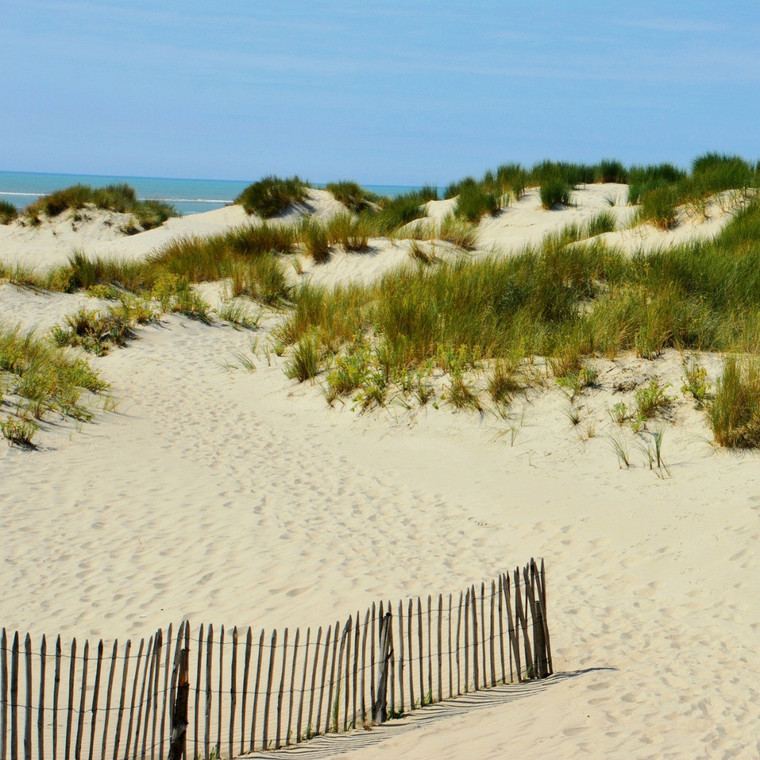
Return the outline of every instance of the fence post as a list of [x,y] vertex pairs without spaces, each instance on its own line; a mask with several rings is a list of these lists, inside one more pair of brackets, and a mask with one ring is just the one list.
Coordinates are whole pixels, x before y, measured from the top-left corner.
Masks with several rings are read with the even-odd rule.
[[180,760],[185,755],[186,745],[186,732],[188,724],[188,702],[189,688],[188,673],[189,649],[182,648],[179,659],[179,672],[176,695],[174,699],[174,709],[172,715],[172,726],[168,757],[168,760]]
[[372,718],[374,723],[384,723],[387,719],[387,683],[390,659],[393,655],[391,643],[391,634],[392,614],[389,610],[382,619],[380,634],[380,645],[378,666],[377,687]]

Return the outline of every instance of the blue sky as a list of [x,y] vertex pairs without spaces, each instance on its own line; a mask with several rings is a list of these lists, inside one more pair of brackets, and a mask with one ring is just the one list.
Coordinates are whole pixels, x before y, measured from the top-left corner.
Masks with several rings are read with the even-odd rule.
[[727,2],[514,2],[385,0],[381,2],[227,0],[220,2],[157,0],[2,0],[0,34],[3,63],[0,170],[236,179],[253,180],[270,173],[301,176],[316,183],[351,177],[366,184],[441,184],[515,160],[527,165],[544,158],[592,162],[611,156],[632,164],[669,161],[685,166],[698,154],[712,149],[760,159],[760,4],[755,0]]

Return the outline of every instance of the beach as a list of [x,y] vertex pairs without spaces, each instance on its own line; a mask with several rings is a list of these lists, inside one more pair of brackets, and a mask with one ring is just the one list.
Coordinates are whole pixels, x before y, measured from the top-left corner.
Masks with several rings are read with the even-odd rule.
[[[90,361],[108,382],[112,408],[98,408],[91,423],[54,418],[39,431],[37,450],[0,446],[0,528],[3,538],[0,619],[7,630],[107,640],[146,636],[170,622],[264,628],[320,625],[377,601],[455,592],[538,557],[545,559],[555,675],[544,682],[495,692],[466,708],[432,707],[429,721],[416,716],[314,748],[318,757],[499,758],[512,754],[540,758],[753,758],[760,753],[757,729],[760,566],[760,472],[758,454],[717,448],[703,412],[682,392],[684,355],[671,347],[650,360],[627,354],[595,357],[596,381],[580,397],[581,424],[568,418],[568,391],[548,377],[514,401],[508,418],[442,404],[413,407],[392,403],[363,413],[348,399],[327,405],[320,381],[299,383],[282,372],[287,358],[266,346],[283,313],[264,308],[256,330],[239,330],[217,318],[206,324],[174,313],[135,329],[136,340]],[[716,200],[702,219],[684,216],[672,230],[627,226],[633,209],[609,198],[624,195],[624,184],[581,186],[563,211],[544,211],[534,188],[500,215],[481,221],[472,257],[507,256],[607,209],[621,227],[600,237],[630,253],[715,236],[737,211]],[[174,238],[218,233],[247,222],[243,208],[232,206],[167,221],[162,227],[126,237],[99,216],[77,226],[65,219],[35,228],[0,225],[0,263],[45,269],[64,264],[74,248],[96,257],[140,260]],[[367,254],[336,251],[325,265],[303,256],[288,278],[332,287],[350,282],[371,282],[409,260],[409,240],[377,238]],[[45,331],[79,308],[100,303],[81,292],[56,293],[0,283],[0,323]],[[654,466],[641,437],[615,423],[609,410],[655,379],[673,399],[661,424],[664,466]],[[329,219],[337,203],[326,191],[310,190],[311,209]],[[223,286],[209,282],[196,287],[215,309],[221,304]],[[702,362],[713,384],[723,367],[720,355],[704,354]],[[427,215],[442,217],[450,201],[430,201]],[[622,465],[614,440],[625,445],[630,466]],[[255,363],[255,372],[239,363],[243,353]],[[440,244],[440,257],[457,255]]]

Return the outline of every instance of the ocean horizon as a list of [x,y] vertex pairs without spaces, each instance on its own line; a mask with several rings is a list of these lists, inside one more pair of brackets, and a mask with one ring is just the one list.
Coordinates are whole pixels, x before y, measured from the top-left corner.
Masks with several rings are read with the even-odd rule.
[[[101,175],[0,171],[0,199],[11,203],[21,210],[43,196],[72,185],[85,184],[94,187],[126,183],[133,186],[140,200],[157,200],[169,203],[182,215],[189,215],[221,208],[232,203],[242,190],[254,181],[123,176],[119,175]],[[380,195],[395,197],[420,186],[390,185],[367,185],[363,188]],[[325,187],[323,183],[312,183],[315,188]]]

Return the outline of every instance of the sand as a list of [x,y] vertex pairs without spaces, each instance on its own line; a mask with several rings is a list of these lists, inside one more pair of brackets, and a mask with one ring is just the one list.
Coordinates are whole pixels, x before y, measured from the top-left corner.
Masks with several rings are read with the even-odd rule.
[[[703,416],[680,394],[682,356],[670,351],[655,360],[596,360],[600,385],[581,398],[581,424],[570,424],[566,391],[549,381],[516,404],[511,419],[428,407],[410,412],[397,405],[361,416],[345,404],[329,409],[317,385],[286,380],[281,359],[262,350],[277,316],[267,315],[256,333],[171,316],[138,330],[138,340],[93,362],[111,384],[118,411],[97,413],[94,423],[75,425],[54,420],[40,434],[38,452],[0,446],[0,528],[2,539],[0,622],[11,630],[107,638],[148,635],[170,621],[263,627],[323,624],[377,600],[456,590],[536,557],[546,558],[555,676],[539,685],[490,692],[466,706],[443,705],[375,731],[303,747],[298,755],[357,758],[501,758],[508,755],[542,758],[752,758],[760,753],[757,730],[760,569],[760,462],[757,454],[716,450]],[[541,211],[530,196],[480,229],[482,251],[497,249],[504,254],[594,209],[616,185],[579,190],[576,209]],[[662,425],[667,473],[649,469],[641,439],[613,424],[607,410],[651,377],[669,383],[674,406]],[[174,221],[158,230],[120,239],[103,233],[74,239],[88,254],[144,256],[174,234],[204,234],[244,221],[236,207]],[[7,284],[0,286],[0,321],[45,329],[92,298],[26,291]],[[377,241],[373,255],[339,256],[301,276],[335,283],[348,276],[368,280],[406,257],[406,242]],[[39,238],[35,248],[0,228],[0,261],[35,259],[41,268],[66,259],[68,242]],[[609,436],[624,437],[633,466],[621,469]],[[717,213],[708,223],[690,225],[690,234],[714,234],[727,217]],[[232,366],[258,340],[255,373]],[[684,231],[646,233],[659,247]],[[720,356],[703,358],[713,380],[720,369]],[[630,208],[607,206],[622,217]]]

